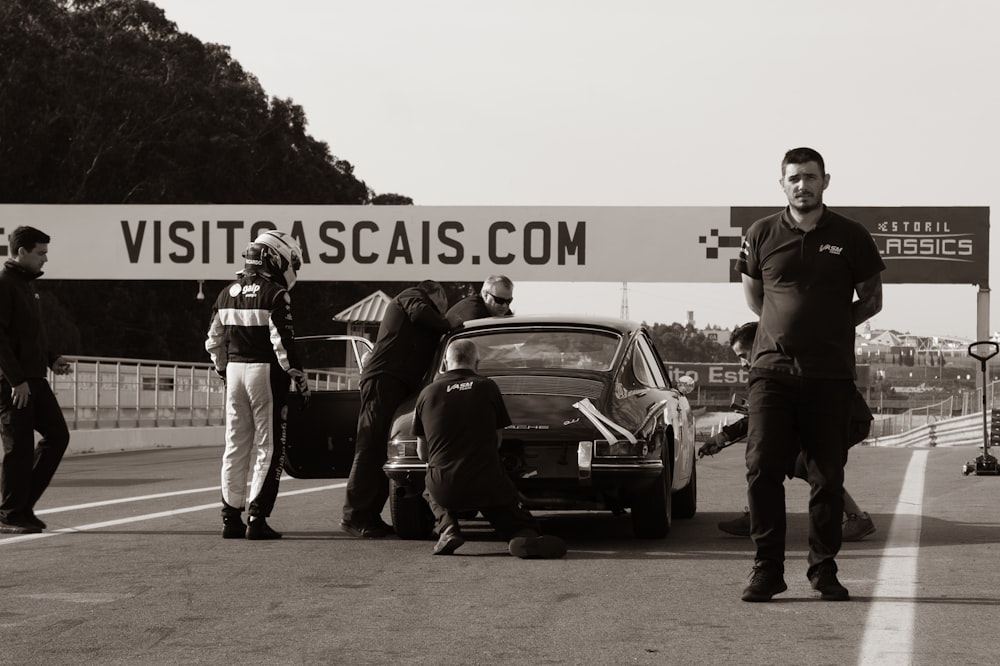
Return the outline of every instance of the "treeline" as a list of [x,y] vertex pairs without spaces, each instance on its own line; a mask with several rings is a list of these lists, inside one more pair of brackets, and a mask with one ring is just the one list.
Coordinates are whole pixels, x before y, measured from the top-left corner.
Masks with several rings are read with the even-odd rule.
[[[141,0],[3,0],[0,11],[0,201],[23,203],[110,204],[369,204],[380,198],[355,174],[351,163],[332,154],[329,145],[308,135],[305,111],[290,99],[268,98],[256,78],[231,57],[227,46],[204,43],[177,28],[154,3]],[[394,203],[413,203],[401,195],[382,195]]]
[[[355,174],[350,162],[332,153],[328,144],[308,135],[306,112],[290,99],[269,98],[255,77],[232,59],[226,46],[204,43],[178,29],[155,4],[142,0],[3,0],[0,4],[0,203],[79,204],[412,204],[410,197],[392,193],[377,194]],[[39,281],[51,335],[59,349],[72,354],[205,361],[203,343],[211,303],[223,283],[205,283],[205,300],[196,300],[195,281]],[[302,332],[328,331],[331,316],[384,285],[390,294],[402,288],[386,285],[299,284],[295,291]],[[53,261],[63,252],[86,252],[86,248],[68,248],[53,237]],[[3,219],[4,236],[21,222]]]
[[710,338],[690,324],[683,325],[679,323],[667,324],[647,324],[653,341],[663,360],[681,362],[722,362],[729,363],[738,362],[728,343],[728,338],[717,342]]
[[[268,97],[256,78],[232,59],[227,46],[205,43],[179,30],[154,3],[144,0],[1,0],[0,5],[0,203],[77,204],[413,204],[411,197],[393,193],[377,194],[354,173],[352,163],[334,154],[326,143],[308,135],[306,112],[291,100]],[[206,361],[203,342],[213,300],[225,283],[206,281],[199,301],[195,281],[82,281],[42,279],[38,284],[54,347],[66,354],[189,361]],[[329,332],[332,316],[380,288],[392,297],[407,285],[399,283],[298,283],[293,294],[299,334]],[[711,342],[689,327],[657,324],[651,328],[662,355],[670,360],[728,360],[729,349]],[[447,283],[451,303],[479,288],[479,283]],[[86,248],[69,248],[52,238],[53,262],[63,253],[86,252]],[[21,221],[4,218],[4,236]]]

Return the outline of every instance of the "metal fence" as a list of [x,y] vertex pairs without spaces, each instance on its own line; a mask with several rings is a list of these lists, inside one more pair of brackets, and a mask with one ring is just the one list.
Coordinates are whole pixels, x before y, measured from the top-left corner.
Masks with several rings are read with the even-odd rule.
[[211,363],[179,363],[170,361],[117,358],[75,357],[72,363],[72,372],[66,375],[49,374],[49,381],[62,408],[69,427],[76,430],[80,429],[224,425],[225,387],[217,376]]
[[[66,375],[49,374],[49,381],[64,413],[68,426],[74,430],[118,428],[225,425],[225,385],[217,375],[211,363],[182,363],[158,360],[145,360],[122,358],[75,357],[72,363],[72,372]],[[314,390],[342,390],[358,388],[360,372],[357,368],[329,368],[308,371],[309,385]]]

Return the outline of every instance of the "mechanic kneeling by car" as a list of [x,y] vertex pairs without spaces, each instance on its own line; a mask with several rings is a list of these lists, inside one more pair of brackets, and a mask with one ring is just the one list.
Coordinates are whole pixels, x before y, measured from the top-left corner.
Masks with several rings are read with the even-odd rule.
[[538,521],[518,502],[516,490],[502,465],[498,451],[503,429],[511,423],[500,389],[490,378],[477,374],[478,349],[473,341],[458,340],[451,344],[446,353],[446,373],[422,390],[416,403],[413,431],[417,438],[417,454],[427,464],[425,497],[435,517],[439,539],[433,550],[434,555],[450,555],[465,543],[454,512],[479,511],[500,535],[509,540],[509,552],[516,557],[554,559],[566,555],[566,544],[558,537],[540,534]]

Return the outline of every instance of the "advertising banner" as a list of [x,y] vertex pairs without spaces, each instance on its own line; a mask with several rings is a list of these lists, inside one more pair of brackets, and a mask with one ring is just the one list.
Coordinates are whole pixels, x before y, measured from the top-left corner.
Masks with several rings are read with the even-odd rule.
[[[886,266],[882,279],[886,284],[973,284],[988,287],[989,207],[835,207],[838,213],[862,223],[872,233]],[[756,220],[775,212],[774,208],[750,207],[733,207],[732,212],[733,225],[742,233]],[[739,282],[741,278],[733,260],[730,281]]]
[[[749,371],[738,363],[675,362],[671,361],[664,361],[664,366],[671,380],[675,383],[681,376],[690,376],[699,387],[717,389],[726,388],[737,394],[745,393],[749,376]],[[871,366],[867,364],[858,364],[856,368],[857,374],[856,383],[859,387],[866,388],[872,383]]]
[[[744,231],[755,219],[774,212],[776,208],[684,207],[514,207],[176,205],[0,205],[0,239],[21,223],[38,227],[53,237],[45,276],[55,279],[228,280],[242,267],[242,252],[252,239],[267,228],[288,232],[302,245],[304,262],[300,281],[477,281],[491,273],[506,273],[521,281],[554,281],[716,283],[740,280],[733,270]],[[985,284],[988,267],[988,208],[837,208],[842,213],[860,220],[871,229],[887,263],[885,282],[944,282]],[[6,244],[0,244],[0,261],[8,254]]]

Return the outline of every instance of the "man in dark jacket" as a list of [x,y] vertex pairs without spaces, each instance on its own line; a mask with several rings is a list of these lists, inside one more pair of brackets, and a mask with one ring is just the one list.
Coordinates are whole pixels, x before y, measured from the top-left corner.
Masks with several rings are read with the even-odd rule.
[[[37,293],[33,281],[42,275],[42,268],[48,259],[49,236],[35,228],[20,225],[11,233],[9,239],[11,259],[7,260],[0,275],[0,434],[4,452],[0,480],[0,532],[24,534],[41,532],[46,526],[34,513],[33,508],[49,484],[68,445],[69,432],[60,407],[47,381],[47,367],[57,374],[68,374],[72,367],[65,358],[49,351]],[[34,431],[43,435],[35,448]]]
[[449,309],[446,314],[449,324],[454,328],[469,320],[490,317],[499,317],[512,315],[510,308],[513,298],[513,282],[505,275],[491,275],[483,284],[480,293],[469,296],[461,300]]
[[406,398],[415,394],[430,364],[439,340],[451,328],[444,314],[447,308],[447,295],[439,283],[429,280],[404,290],[390,302],[380,325],[373,351],[364,364],[360,388],[362,405],[359,416],[355,455],[348,480],[341,527],[350,535],[367,538],[385,537],[393,529],[380,518],[389,493],[389,482],[382,468],[387,458],[387,445],[394,413]]

